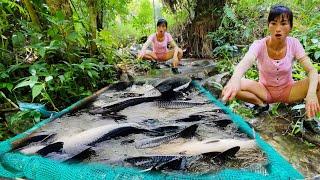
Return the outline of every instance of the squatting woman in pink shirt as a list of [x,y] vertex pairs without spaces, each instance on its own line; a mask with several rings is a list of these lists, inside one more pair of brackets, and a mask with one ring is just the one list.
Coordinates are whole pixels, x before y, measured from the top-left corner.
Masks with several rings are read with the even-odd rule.
[[[242,100],[261,106],[267,103],[279,102],[290,103],[305,99],[306,103],[306,112],[309,119],[315,116],[316,113],[320,111],[320,108],[318,100],[320,97],[320,91],[317,92],[317,87],[319,87],[318,72],[312,65],[311,61],[308,57],[299,41],[295,38],[288,36],[292,28],[293,20],[293,15],[291,10],[284,6],[275,6],[270,9],[268,20],[268,28],[271,35],[256,41],[250,46],[249,50],[236,67],[233,75],[222,91],[222,100],[225,101],[231,100],[235,97]],[[299,62],[308,74],[308,78],[298,81],[294,81],[292,77],[292,68],[294,61]],[[256,61],[259,72],[259,82],[243,78],[242,78],[245,73]],[[320,127],[317,121],[313,120],[305,121],[307,126],[313,126],[310,128],[320,134]]]
[[[147,41],[144,44],[138,56],[138,58],[148,59],[149,60],[166,61],[172,58],[173,58],[173,67],[174,67],[178,66],[179,62],[181,59],[183,55],[183,51],[177,46],[172,37],[167,31],[167,21],[164,19],[159,19],[157,23],[157,31],[156,33],[149,36]],[[175,49],[171,50],[170,51],[167,47],[169,43]],[[151,43],[153,48],[152,52],[151,50],[146,50],[147,48]]]

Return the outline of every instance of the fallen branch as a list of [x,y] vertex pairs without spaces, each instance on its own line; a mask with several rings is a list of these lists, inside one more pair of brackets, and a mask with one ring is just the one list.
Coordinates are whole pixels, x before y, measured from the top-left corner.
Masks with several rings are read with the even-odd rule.
[[12,101],[8,98],[6,96],[1,90],[0,93],[12,106],[13,106],[18,109],[19,109],[19,106],[18,106]]

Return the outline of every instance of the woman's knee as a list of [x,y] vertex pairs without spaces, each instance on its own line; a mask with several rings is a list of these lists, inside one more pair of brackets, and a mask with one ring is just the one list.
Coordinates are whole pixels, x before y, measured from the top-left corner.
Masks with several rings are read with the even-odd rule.
[[260,99],[264,101],[268,100],[267,99],[268,91],[263,85],[258,82],[257,81],[243,78],[241,80],[241,90],[243,91],[247,91],[255,95]]

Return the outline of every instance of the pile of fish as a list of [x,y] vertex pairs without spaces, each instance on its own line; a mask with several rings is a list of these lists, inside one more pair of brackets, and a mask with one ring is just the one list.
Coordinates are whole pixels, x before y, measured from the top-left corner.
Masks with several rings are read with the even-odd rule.
[[265,163],[265,157],[256,147],[256,143],[238,130],[229,117],[219,108],[208,102],[206,98],[191,85],[191,79],[187,77],[176,76],[170,78],[148,82],[129,84],[119,84],[110,88],[93,102],[90,107],[51,122],[27,138],[15,144],[15,150],[25,154],[37,154],[45,157],[63,162],[73,163],[82,162],[97,162],[117,166],[131,166],[140,168],[147,171],[155,171],[160,170],[169,171],[173,170],[203,172],[213,171],[235,166],[229,163],[237,160],[238,153],[248,150],[261,157],[251,163]]

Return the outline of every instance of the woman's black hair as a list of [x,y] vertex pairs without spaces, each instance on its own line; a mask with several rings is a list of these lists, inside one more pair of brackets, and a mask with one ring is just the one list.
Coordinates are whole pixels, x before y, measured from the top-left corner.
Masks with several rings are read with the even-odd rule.
[[166,28],[167,27],[167,23],[168,24],[166,20],[162,18],[158,20],[157,23],[157,27],[163,24],[165,24]]
[[272,21],[276,19],[274,18],[281,16],[283,14],[284,14],[288,16],[288,18],[291,28],[293,27],[293,14],[291,10],[287,7],[282,5],[276,5],[274,6],[273,6],[270,10],[268,18],[268,24]]

